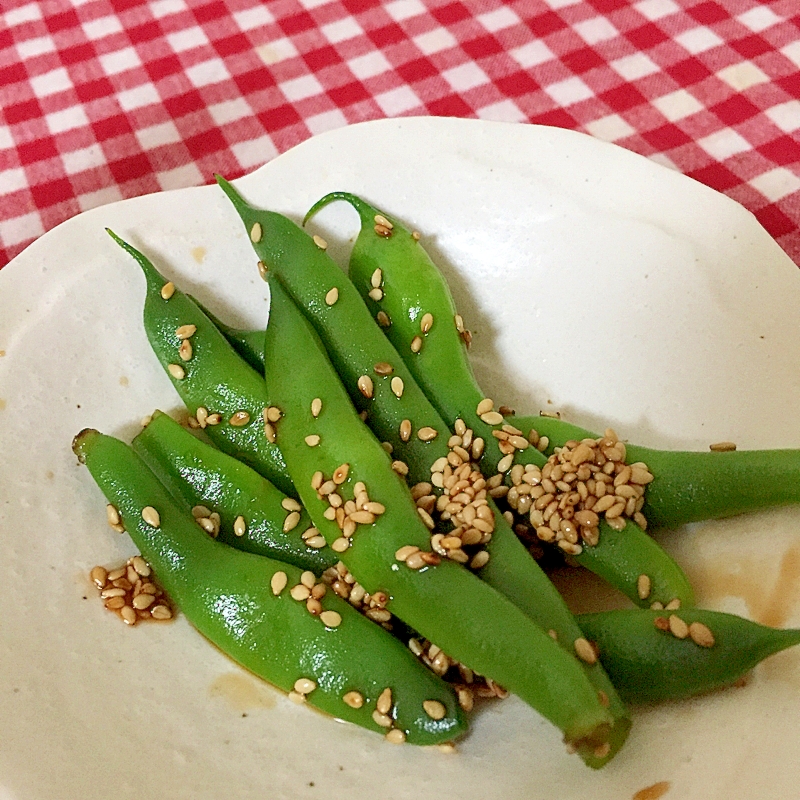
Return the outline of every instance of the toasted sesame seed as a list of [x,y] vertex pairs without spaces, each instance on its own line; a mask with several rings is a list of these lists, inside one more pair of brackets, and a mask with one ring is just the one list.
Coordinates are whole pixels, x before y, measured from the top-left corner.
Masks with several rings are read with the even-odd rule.
[[389,238],[392,233],[392,229],[385,225],[379,223],[374,225],[374,231],[380,236],[384,238]]
[[463,317],[459,314],[454,315],[454,322],[456,329],[459,334],[464,333],[465,329]]
[[151,607],[150,612],[152,618],[158,620],[167,620],[172,618],[172,611],[168,606],[161,604]]
[[410,348],[413,353],[419,353],[422,347],[423,341],[420,336],[416,336],[411,340]]
[[690,637],[697,645],[708,648],[713,647],[715,643],[715,639],[712,632],[706,625],[700,622],[693,622],[689,624],[688,631]]
[[476,408],[476,413],[479,417],[486,413],[492,411],[494,407],[494,401],[490,398],[485,398],[479,402]]
[[481,420],[485,423],[489,425],[498,425],[502,423],[503,419],[502,415],[498,412],[494,411],[489,411],[479,415]]
[[369,291],[368,295],[372,300],[376,302],[380,302],[384,297],[384,293],[382,289],[378,288],[374,288]]
[[428,426],[424,426],[418,430],[417,435],[419,439],[426,442],[434,439],[438,436],[438,432],[435,428]]
[[409,441],[412,431],[412,427],[410,419],[405,419],[401,421],[399,428],[399,433],[400,439],[404,442]]
[[581,660],[590,665],[596,663],[597,657],[594,647],[583,637],[578,637],[574,643],[574,648],[577,655]]
[[295,691],[290,691],[288,694],[288,699],[292,702],[299,705],[306,702],[306,697],[302,694]]
[[430,330],[433,324],[433,315],[430,313],[425,313],[421,319],[420,324],[420,329],[423,334],[427,334]]
[[135,610],[143,610],[148,608],[155,602],[155,598],[152,594],[142,593],[141,594],[134,596],[132,600],[132,605]]
[[188,339],[181,342],[179,349],[179,354],[180,358],[184,361],[191,361],[193,354],[193,350],[191,342]]
[[420,548],[414,545],[407,545],[400,548],[396,551],[395,556],[396,560],[402,562],[406,561],[409,556],[420,551]]
[[185,371],[183,367],[177,364],[169,364],[167,369],[169,373],[174,379],[179,380],[183,380],[186,375]]
[[390,728],[393,723],[391,717],[384,713],[382,713],[376,709],[372,713],[372,718],[375,723],[381,727]]
[[393,366],[386,362],[379,362],[374,365],[374,372],[379,375],[383,376],[392,374],[394,370]]
[[160,528],[160,516],[156,509],[151,506],[147,506],[142,509],[141,516],[145,523],[154,528]]
[[186,324],[178,327],[175,332],[176,337],[180,340],[185,340],[190,338],[196,333],[197,329],[196,325],[192,324]]
[[139,556],[134,556],[131,561],[131,565],[137,574],[142,577],[149,577],[151,574],[151,569],[143,557]]
[[329,290],[325,296],[325,302],[328,306],[332,306],[337,302],[339,295],[339,291],[337,287],[334,287]]
[[355,691],[351,691],[344,694],[342,698],[343,702],[350,707],[356,709],[363,707],[364,703],[364,696],[359,692]]
[[251,228],[250,233],[250,238],[253,243],[257,243],[261,241],[262,235],[262,228],[259,222],[255,222]]
[[311,405],[311,413],[314,418],[317,418],[321,412],[322,408],[322,402],[320,398],[313,398]]
[[284,520],[283,525],[283,532],[286,533],[291,531],[299,524],[301,516],[300,512],[296,511],[293,511],[288,514]]
[[290,590],[290,596],[295,600],[299,602],[305,602],[311,595],[310,588],[301,584],[295,584]]
[[689,627],[686,622],[676,615],[673,614],[668,617],[669,630],[676,638],[683,639],[689,635]]
[[90,573],[90,578],[98,588],[102,589],[106,582],[108,573],[103,567],[98,565],[93,568]]
[[340,553],[346,551],[350,546],[350,542],[348,538],[344,537],[338,537],[331,545],[331,549],[335,551]]
[[372,379],[367,375],[363,375],[358,378],[357,385],[360,392],[364,397],[369,399],[373,397],[374,387]]
[[273,594],[277,596],[283,591],[287,584],[288,580],[287,574],[282,571],[276,571],[272,577],[270,583]]
[[234,427],[242,427],[247,425],[250,421],[250,413],[244,410],[238,410],[229,418],[229,424]]
[[500,459],[497,465],[497,469],[499,473],[504,473],[511,469],[513,462],[513,453],[507,455]]
[[247,528],[246,523],[244,517],[240,515],[235,520],[233,526],[233,531],[235,536],[240,537],[244,536]]
[[338,612],[331,610],[327,610],[320,613],[320,618],[326,627],[335,628],[341,624],[342,618]]
[[425,700],[422,705],[425,712],[429,717],[435,720],[440,720],[444,718],[446,714],[446,708],[444,704],[437,700]]
[[421,233],[419,231],[415,230],[411,232],[411,236],[414,241],[419,241],[421,237]]
[[209,414],[206,421],[208,425],[214,426],[220,423],[222,419],[221,414],[215,412]]
[[161,297],[165,300],[169,300],[174,294],[176,288],[173,282],[169,281],[163,285],[160,291]]
[[376,319],[379,324],[383,327],[390,327],[391,323],[390,319],[384,310],[379,310],[376,315]]
[[119,513],[116,507],[112,504],[106,504],[106,513],[107,521],[110,526],[115,526],[120,524],[121,520]]
[[665,606],[665,610],[675,610],[681,607],[681,602],[679,598],[672,598]]
[[487,564],[490,558],[489,552],[485,550],[481,550],[473,556],[470,562],[470,567],[476,570],[481,568]]
[[709,450],[713,452],[727,452],[736,450],[736,443],[728,441],[723,441],[721,442],[713,443],[709,445]]
[[266,266],[263,261],[259,260],[257,263],[257,267],[259,272],[260,277],[265,281],[267,280],[268,276],[268,271]]
[[323,536],[317,535],[308,538],[305,542],[307,546],[316,549],[320,549],[326,546],[326,541]]
[[639,599],[643,600],[647,599],[650,595],[652,587],[652,583],[650,577],[645,574],[640,574],[637,580],[637,591]]
[[398,460],[394,460],[391,465],[392,470],[398,474],[404,476],[408,475],[409,470],[408,466],[405,462]]
[[385,715],[389,713],[393,705],[391,688],[386,687],[380,694],[376,702],[376,710],[381,714]]
[[294,684],[294,691],[304,695],[307,695],[314,691],[317,687],[316,681],[306,678],[299,678]]
[[325,239],[318,235],[313,235],[313,241],[316,246],[324,251],[327,247],[327,243]]
[[391,379],[390,385],[391,389],[395,396],[399,398],[403,395],[404,389],[404,383],[403,379],[398,376],[396,376]]
[[135,610],[131,606],[125,605],[120,609],[120,615],[125,623],[129,625],[134,625],[136,621],[137,617]]
[[318,446],[322,438],[316,434],[312,434],[305,437],[304,441],[308,446],[313,447]]
[[348,463],[343,463],[335,470],[333,474],[332,479],[336,485],[340,485],[344,483],[348,476],[350,467]]
[[381,225],[389,229],[393,229],[393,224],[383,215],[379,213],[375,215],[374,220],[375,225]]

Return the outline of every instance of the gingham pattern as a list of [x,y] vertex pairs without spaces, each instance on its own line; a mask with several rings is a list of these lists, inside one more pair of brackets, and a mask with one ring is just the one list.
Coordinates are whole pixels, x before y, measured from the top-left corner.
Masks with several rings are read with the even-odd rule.
[[2,0],[0,19],[0,266],[36,237],[79,211],[122,198],[210,181],[215,170],[236,178],[313,134],[357,121],[403,115],[443,115],[550,124],[585,131],[663,162],[733,197],[751,210],[796,262],[800,264],[800,3],[796,0],[520,0],[503,4],[484,0],[277,0],[263,4],[252,0]]

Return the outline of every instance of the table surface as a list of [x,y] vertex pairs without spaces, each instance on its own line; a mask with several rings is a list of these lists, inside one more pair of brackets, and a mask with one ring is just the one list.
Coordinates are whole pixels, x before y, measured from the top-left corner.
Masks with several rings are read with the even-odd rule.
[[313,135],[362,120],[409,115],[457,116],[551,125],[583,131],[650,157],[731,196],[751,211],[796,263],[800,264],[800,4],[795,0],[519,0],[507,3],[473,0],[209,0],[3,0],[0,16],[0,267],[44,232],[84,210],[123,198],[210,182],[215,171],[235,179]]

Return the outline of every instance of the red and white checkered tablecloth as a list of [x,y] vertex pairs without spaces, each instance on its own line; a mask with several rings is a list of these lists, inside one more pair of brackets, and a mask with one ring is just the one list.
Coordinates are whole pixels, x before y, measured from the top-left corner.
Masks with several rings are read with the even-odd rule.
[[800,264],[800,0],[486,0],[62,0],[3,0],[0,10],[0,267],[46,230],[81,211],[122,198],[208,182],[215,170],[236,178],[317,132],[363,120],[404,115],[442,115],[549,124],[588,132],[669,165],[732,197],[750,209],[796,262]]

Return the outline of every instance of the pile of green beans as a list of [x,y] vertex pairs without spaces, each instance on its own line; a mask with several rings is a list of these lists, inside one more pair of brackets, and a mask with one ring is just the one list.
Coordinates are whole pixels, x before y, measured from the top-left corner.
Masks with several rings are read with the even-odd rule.
[[[638,524],[617,531],[600,520],[600,541],[577,548],[572,557],[623,591],[640,608],[575,617],[515,533],[514,508],[497,506],[485,488],[502,486],[512,463],[542,468],[555,449],[597,436],[557,419],[515,416],[496,421],[478,412],[485,398],[470,368],[464,331],[443,278],[414,235],[395,220],[352,194],[337,192],[320,199],[307,216],[335,199],[353,204],[363,223],[346,276],[315,240],[284,216],[250,206],[228,182],[218,179],[247,229],[272,296],[267,332],[231,329],[166,280],[143,253],[108,232],[139,263],[145,278],[144,328],[156,355],[203,437],[156,411],[130,446],[90,429],[77,435],[73,448],[180,609],[195,627],[231,657],[302,702],[386,735],[388,741],[432,744],[453,741],[466,730],[467,718],[452,687],[428,670],[404,644],[412,635],[433,642],[459,663],[516,694],[563,732],[565,743],[592,768],[603,767],[623,745],[632,722],[625,704],[683,698],[732,684],[766,656],[800,642],[800,632],[769,629],[741,618],[694,608],[693,592],[681,569]],[[794,479],[800,471],[798,452],[671,454],[627,445],[627,461],[644,461],[655,475],[642,507],[651,525],[673,525],[798,500]],[[488,508],[489,532],[458,560],[431,544],[455,528],[452,518],[420,511],[420,493],[429,493],[430,507],[447,508],[446,488],[431,481],[439,463],[466,466],[457,453],[465,430],[486,445],[469,460],[474,504]],[[521,446],[510,461],[498,447],[502,424],[549,438],[548,447]],[[339,568],[350,575],[359,598],[381,599],[375,606],[340,599],[320,578]],[[197,506],[219,514],[219,535],[214,541],[193,520]],[[771,494],[741,488],[767,471]]]

